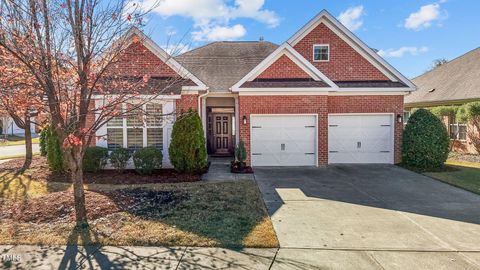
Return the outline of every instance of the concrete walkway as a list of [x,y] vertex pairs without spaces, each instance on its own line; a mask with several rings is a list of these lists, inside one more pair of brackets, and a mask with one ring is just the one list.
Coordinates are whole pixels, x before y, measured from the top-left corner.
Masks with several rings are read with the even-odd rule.
[[[302,264],[312,265],[318,269],[480,269],[480,196],[451,186],[395,166],[341,165],[324,168],[255,168],[255,178],[261,190],[281,246],[272,269],[303,269]],[[298,262],[298,267],[280,267],[282,259],[288,260],[292,266],[292,260]]]
[[248,180],[254,180],[254,174],[235,174],[230,172],[230,164],[233,158],[226,157],[210,157],[209,160],[211,162],[210,167],[208,173],[202,176],[202,180],[207,181],[227,181]]
[[[25,154],[25,145],[16,145],[12,146],[0,146],[0,158],[5,157],[20,156],[24,156]],[[33,144],[32,147],[33,153],[39,153],[39,144]]]

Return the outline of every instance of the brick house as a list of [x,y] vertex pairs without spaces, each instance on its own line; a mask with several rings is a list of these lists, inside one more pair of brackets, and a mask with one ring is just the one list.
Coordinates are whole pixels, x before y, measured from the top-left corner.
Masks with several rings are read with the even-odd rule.
[[[412,80],[419,87],[417,91],[405,97],[405,104],[406,116],[413,108],[431,108],[439,106],[460,106],[469,102],[480,101],[480,47],[469,52],[418,77]],[[451,141],[453,144],[453,150],[459,152],[475,154],[477,153],[471,139],[468,135],[469,131],[475,132],[475,128],[472,124],[459,121],[456,117],[454,113],[443,117],[443,121],[449,133]]]
[[[401,158],[400,148],[403,123],[404,96],[415,89],[414,85],[354,35],[324,9],[315,17],[283,44],[279,45],[264,41],[254,42],[214,42],[172,58],[147,37],[139,44],[132,44],[124,61],[119,62],[117,71],[126,74],[147,74],[150,66],[164,66],[159,74],[148,74],[159,82],[170,77],[180,77],[181,81],[167,94],[159,96],[158,101],[165,114],[193,108],[199,112],[203,123],[209,155],[233,156],[234,147],[240,140],[245,143],[249,164],[255,166],[322,166],[332,163],[399,163]],[[174,116],[170,121],[164,121],[162,125],[145,126],[137,132],[129,128],[128,119],[117,119],[96,132],[98,136],[108,135],[97,140],[97,145],[113,148],[158,145],[163,149],[165,158],[164,163],[168,166],[168,148]]]

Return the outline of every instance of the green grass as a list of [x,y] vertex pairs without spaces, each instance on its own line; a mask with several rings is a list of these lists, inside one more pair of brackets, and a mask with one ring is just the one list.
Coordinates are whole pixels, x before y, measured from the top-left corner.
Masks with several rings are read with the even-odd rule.
[[[85,186],[90,193],[87,197],[87,208],[105,207],[106,204],[118,205],[125,201],[112,195],[122,191],[134,198],[143,198],[146,190],[154,195],[169,193],[174,202],[156,202],[148,197],[133,210],[123,210],[107,214],[100,210],[101,216],[89,220],[90,226],[88,230],[76,230],[72,220],[64,219],[36,222],[28,222],[11,219],[0,219],[0,245],[26,244],[31,245],[49,245],[86,244],[148,246],[195,246],[218,247],[279,247],[277,238],[255,182],[251,181],[238,181],[232,182],[207,183],[203,182],[168,184],[123,185],[108,185],[94,184]],[[71,192],[71,184],[35,180],[11,173],[2,173],[0,177],[0,201],[6,206],[32,205],[39,201],[48,205],[55,205],[55,196]],[[102,205],[97,204],[98,200],[88,202],[89,195],[101,199]],[[5,209],[0,206],[0,217]],[[56,202],[67,207],[64,202]],[[13,209],[30,210],[17,207]]]
[[441,181],[449,184],[472,192],[480,195],[480,164],[478,163],[465,162],[455,161],[446,161],[446,170],[438,172],[425,172],[424,174],[428,176]]
[[[3,135],[0,139],[0,146],[8,146],[19,145],[23,145],[25,144],[25,140],[23,137],[12,135],[8,135],[7,139],[5,142]],[[38,144],[39,142],[39,138],[37,137],[38,138],[33,138],[32,141],[33,144]]]

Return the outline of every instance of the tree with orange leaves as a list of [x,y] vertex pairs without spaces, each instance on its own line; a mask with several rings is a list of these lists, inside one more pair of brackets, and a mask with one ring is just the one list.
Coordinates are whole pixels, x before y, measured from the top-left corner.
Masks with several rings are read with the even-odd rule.
[[[96,131],[112,119],[135,113],[144,104],[167,92],[180,78],[175,78],[165,84],[149,86],[150,74],[139,74],[135,76],[120,76],[108,71],[115,65],[131,43],[131,39],[122,38],[134,26],[141,27],[143,18],[148,11],[122,0],[28,0],[24,1],[8,0],[0,0],[0,45],[6,53],[17,59],[30,74],[46,99],[46,107],[51,125],[63,143],[63,151],[73,184],[73,193],[77,226],[88,226],[83,183],[83,157],[87,148],[95,137]],[[122,105],[132,99],[140,100],[125,110],[118,110]],[[103,105],[96,107],[94,97],[100,95],[105,96]],[[144,97],[138,89],[148,88],[148,97]],[[95,115],[93,124],[87,123],[87,116]],[[139,42],[138,37],[132,42]]]
[[17,59],[6,53],[0,47],[0,103],[2,106],[2,111],[10,116],[18,127],[25,130],[25,141],[26,153],[23,170],[27,169],[30,165],[33,157],[32,146],[32,133],[31,129],[32,117],[38,114],[43,109],[42,98],[42,92],[31,75]]

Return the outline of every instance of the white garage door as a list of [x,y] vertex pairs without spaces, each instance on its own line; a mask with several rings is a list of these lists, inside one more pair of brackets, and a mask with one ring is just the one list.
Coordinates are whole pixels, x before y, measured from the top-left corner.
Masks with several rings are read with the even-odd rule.
[[317,130],[316,116],[306,115],[270,115],[268,116],[251,116],[251,143],[252,165],[255,166],[316,166],[317,162],[316,138]]
[[329,157],[329,163],[393,163],[394,150],[393,149],[393,136],[394,124],[392,115],[376,115],[364,114],[362,115],[329,115],[329,128],[328,135]]

